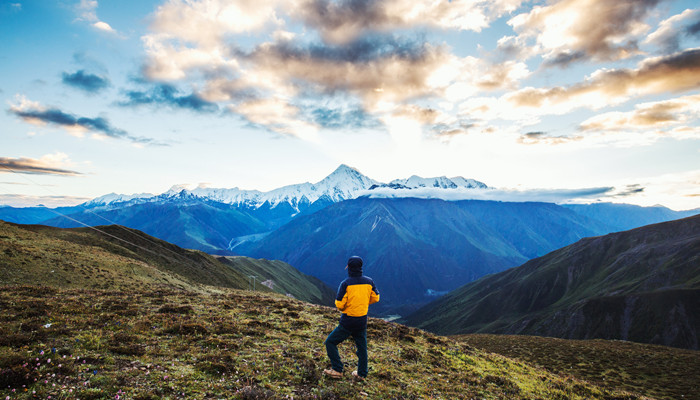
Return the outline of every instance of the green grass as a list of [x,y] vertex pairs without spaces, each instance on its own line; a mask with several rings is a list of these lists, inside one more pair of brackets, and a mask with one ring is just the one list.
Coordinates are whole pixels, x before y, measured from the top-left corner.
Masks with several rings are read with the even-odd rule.
[[[313,305],[276,294],[225,289],[218,293],[165,290],[141,291],[66,290],[34,286],[3,286],[0,292],[0,399],[75,399],[245,399],[365,399],[636,399],[641,397],[597,386],[477,349],[462,342],[372,318],[368,327],[370,375],[364,383],[354,383],[348,375],[339,381],[323,378],[321,371],[329,366],[323,344],[324,337],[337,325],[338,313],[331,308]],[[356,360],[351,340],[339,346],[350,372]]]
[[[218,291],[217,287],[248,289],[251,283],[250,275],[257,276],[256,290],[289,294],[298,299],[319,304],[332,304],[335,292],[318,279],[301,273],[290,265],[280,261],[258,260],[245,257],[216,257],[197,251],[184,249],[132,229],[119,226],[100,226],[98,231],[86,228],[72,229],[62,229],[37,225],[17,225],[0,221],[0,284],[41,284],[65,288],[147,290],[155,286],[171,287],[185,290],[202,291]],[[263,281],[274,282],[271,288],[261,285]]]
[[474,334],[455,336],[455,339],[472,346],[546,368],[551,371],[570,375],[596,384],[603,387],[622,389],[661,399],[700,399],[700,352],[655,345],[641,344],[622,341],[598,340],[569,340],[531,336]]

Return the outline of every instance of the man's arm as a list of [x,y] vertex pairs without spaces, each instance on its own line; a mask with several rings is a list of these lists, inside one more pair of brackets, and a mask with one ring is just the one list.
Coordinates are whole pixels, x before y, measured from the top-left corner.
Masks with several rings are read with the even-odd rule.
[[347,285],[345,281],[343,281],[340,285],[336,296],[335,303],[336,307],[341,311],[344,311],[347,306],[347,302],[348,298],[347,293]]
[[372,289],[370,293],[370,295],[369,304],[373,304],[379,301],[380,298],[379,293],[373,281],[372,282]]

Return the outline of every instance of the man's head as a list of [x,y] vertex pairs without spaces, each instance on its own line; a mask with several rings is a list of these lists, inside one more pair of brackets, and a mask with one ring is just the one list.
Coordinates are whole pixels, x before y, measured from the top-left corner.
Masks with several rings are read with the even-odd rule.
[[363,261],[361,257],[357,256],[353,256],[349,258],[347,265],[348,270],[351,271],[362,271],[362,269]]

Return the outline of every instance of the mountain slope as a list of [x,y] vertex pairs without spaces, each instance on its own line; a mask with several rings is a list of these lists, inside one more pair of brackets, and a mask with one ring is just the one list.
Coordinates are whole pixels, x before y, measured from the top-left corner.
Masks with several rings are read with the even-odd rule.
[[619,339],[697,349],[700,335],[700,316],[694,311],[700,308],[700,215],[599,237],[588,238],[504,272],[486,277],[460,288],[418,311],[405,320],[410,324],[437,332],[450,334],[475,332],[528,334],[576,339],[602,338]]
[[691,216],[700,214],[700,209],[683,211],[675,211],[662,206],[644,207],[627,204],[603,203],[594,203],[590,204],[572,204],[563,206],[591,219],[607,225],[611,227],[611,231],[621,231],[628,230],[643,226],[684,218]]
[[335,291],[317,278],[303,274],[288,264],[278,260],[253,259],[246,257],[237,256],[235,257],[219,257],[218,260],[249,278],[254,277],[253,286],[257,287],[266,286],[278,293],[289,295],[297,299],[312,303],[324,305],[334,305]]
[[607,388],[621,389],[642,394],[657,399],[700,399],[700,355],[699,351],[615,340],[569,340],[547,337],[512,335],[480,334],[469,334],[451,337],[459,341],[480,349],[542,367],[549,371],[563,371],[579,379]]
[[[344,267],[348,257],[357,254],[365,259],[365,273],[375,279],[382,297],[380,310],[408,304],[424,304],[440,294],[487,274],[501,271],[525,261],[531,253],[550,251],[566,241],[597,233],[585,226],[585,219],[568,210],[552,204],[536,203],[524,205],[492,202],[487,206],[480,202],[455,202],[421,199],[382,199],[360,198],[332,205],[311,215],[301,216],[256,242],[249,241],[231,249],[238,253],[260,258],[280,259],[293,265],[303,272],[315,276],[333,287],[345,277]],[[541,217],[548,219],[530,227],[527,222]],[[507,238],[500,229],[503,225],[510,225]],[[502,223],[493,222],[499,218],[505,218]]]
[[201,199],[183,192],[176,201],[166,201],[138,203],[117,208],[97,208],[71,214],[66,217],[59,216],[43,222],[42,224],[64,228],[80,227],[85,225],[94,226],[109,223],[121,225],[140,230],[148,234],[182,247],[217,253],[226,248],[231,238],[267,230],[265,224],[255,217],[233,206]]
[[117,226],[100,226],[95,229],[86,228],[64,229],[35,225],[16,225],[0,221],[0,284],[42,284],[64,288],[123,289],[146,289],[156,287],[164,287],[202,291],[219,291],[224,288],[249,289],[249,275],[278,277],[284,283],[273,289],[259,284],[255,290],[288,293],[301,300],[324,304],[332,304],[333,290],[311,277],[305,276],[289,265],[278,261],[254,260],[241,257],[234,263],[197,251],[186,250],[133,229]]
[[[322,377],[321,371],[329,366],[323,345],[324,337],[337,325],[338,313],[331,308],[311,305],[276,294],[233,290],[214,295],[180,291],[133,291],[62,290],[35,286],[3,286],[0,295],[0,398],[18,400],[41,398],[120,399],[406,399],[615,399],[634,400],[643,398],[636,394],[601,388],[567,376],[562,376],[418,330],[371,318],[367,329],[370,357],[370,376],[365,382],[353,382],[348,371],[343,378],[336,380]],[[349,363],[355,362],[354,346],[347,342],[339,347],[341,356]]]

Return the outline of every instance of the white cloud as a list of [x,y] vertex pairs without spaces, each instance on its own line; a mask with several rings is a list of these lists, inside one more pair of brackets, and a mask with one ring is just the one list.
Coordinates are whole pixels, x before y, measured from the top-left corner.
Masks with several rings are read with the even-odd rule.
[[565,65],[578,59],[603,61],[624,59],[639,54],[636,41],[650,28],[642,21],[659,0],[563,0],[544,6],[535,6],[528,12],[514,17],[508,22],[523,39],[534,38],[537,50],[542,52],[545,60],[551,63]]
[[41,196],[17,194],[0,194],[0,205],[15,207],[34,207],[42,205],[50,208],[70,206],[76,206],[89,200],[91,198],[71,196],[62,196],[58,195],[52,196]]
[[561,203],[597,199],[613,191],[614,187],[601,187],[597,188],[569,189],[451,189],[430,188],[402,189],[379,188],[363,192],[362,194],[374,198],[416,198],[439,199],[450,201],[469,200],[484,200],[518,202],[540,202]]
[[647,36],[643,43],[657,46],[668,52],[674,52],[679,50],[682,31],[681,33],[680,26],[688,20],[692,21],[697,19],[700,10],[696,10],[686,9],[681,13],[673,16],[659,23],[659,24],[656,30]]
[[100,20],[97,15],[98,1],[96,0],[81,0],[79,4],[75,7],[79,15],[78,19],[89,22],[93,27],[101,31],[115,34],[117,33],[109,24],[105,22]]
[[111,33],[115,33],[116,32],[110,25],[105,22],[101,21],[99,21],[95,23],[94,22],[93,26],[98,29],[103,31]]
[[636,104],[634,111],[621,112],[617,111],[605,113],[592,117],[581,123],[580,128],[585,131],[609,131],[652,130],[657,133],[664,134],[671,132],[668,128],[677,127],[683,127],[694,124],[700,117],[700,95],[691,95],[663,101]]

